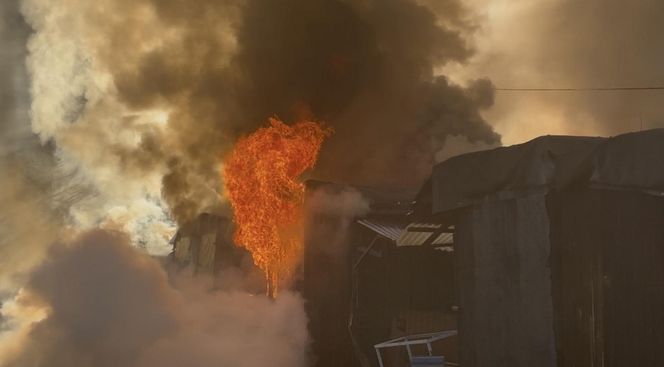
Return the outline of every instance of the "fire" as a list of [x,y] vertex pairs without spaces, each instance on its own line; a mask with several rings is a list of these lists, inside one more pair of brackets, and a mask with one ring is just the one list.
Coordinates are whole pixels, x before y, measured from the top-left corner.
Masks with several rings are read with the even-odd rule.
[[234,237],[236,243],[248,249],[251,253],[255,264],[265,272],[268,285],[267,294],[275,298],[279,285],[288,284],[301,257],[302,249],[301,209],[304,198],[304,184],[297,179],[306,170],[314,167],[322,142],[332,131],[315,122],[303,121],[289,126],[276,119],[269,119],[269,125],[239,140],[225,161],[223,172],[223,179],[226,195],[234,211],[234,220],[237,226]]

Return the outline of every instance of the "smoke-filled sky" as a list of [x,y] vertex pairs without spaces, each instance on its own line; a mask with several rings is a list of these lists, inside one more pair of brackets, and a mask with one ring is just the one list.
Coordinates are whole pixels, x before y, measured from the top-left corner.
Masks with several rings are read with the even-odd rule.
[[[521,142],[543,134],[613,135],[624,132],[664,126],[664,91],[508,92],[496,88],[644,87],[664,85],[663,2],[656,0],[535,0],[2,0],[0,8],[0,299],[9,299],[22,287],[53,308],[36,330],[31,343],[10,338],[9,329],[24,330],[4,319],[0,334],[0,357],[12,350],[17,358],[28,358],[21,347],[33,345],[45,359],[57,344],[49,344],[48,336],[70,326],[69,313],[81,304],[61,303],[51,289],[69,278],[44,279],[77,256],[97,258],[87,247],[118,259],[117,268],[136,267],[124,250],[112,251],[95,242],[132,244],[153,254],[166,254],[175,226],[205,211],[227,211],[222,189],[221,164],[237,138],[265,124],[273,115],[291,123],[303,118],[319,120],[336,131],[323,145],[318,166],[309,176],[321,179],[367,185],[415,187],[424,182],[434,162],[468,151]],[[164,317],[151,321],[174,328],[155,339],[188,334],[175,326],[189,310],[175,305],[176,310],[153,309]],[[163,285],[155,269],[131,273],[156,292],[148,304],[178,292]],[[34,317],[34,304],[4,303],[3,318],[12,312],[17,320]],[[104,235],[80,237],[83,232],[100,229],[127,233],[129,241],[104,240]],[[102,357],[76,354],[79,340],[62,340],[72,357],[89,361]],[[23,365],[42,366],[44,361],[18,359]],[[87,365],[74,359],[60,362],[75,367]],[[71,290],[85,296],[90,289],[80,286]],[[130,350],[133,364],[143,358]],[[108,320],[90,320],[106,328]],[[294,342],[299,346],[307,343],[304,336]]]
[[[487,77],[499,88],[563,88],[664,86],[664,44],[661,39],[664,29],[664,3],[656,0],[637,0],[633,1],[603,0],[578,1],[568,0],[500,0],[466,0],[472,9],[479,28],[472,36],[477,51],[467,64],[454,66],[444,70],[456,80],[472,79],[480,75]],[[502,135],[504,144],[515,144],[544,134],[611,135],[642,129],[664,127],[664,90],[655,91],[559,92],[496,92],[494,106],[484,114],[487,121]]]
[[331,0],[224,0],[188,2],[177,0],[56,0],[10,0],[2,5],[8,57],[3,69],[7,94],[16,97],[3,105],[9,126],[19,126],[27,141],[16,148],[39,152],[39,170],[31,158],[19,164],[18,171],[34,170],[32,181],[45,182],[49,190],[42,190],[44,204],[60,214],[64,223],[79,229],[109,227],[129,232],[136,243],[155,253],[168,251],[166,241],[172,234],[175,222],[183,223],[203,211],[219,212],[225,208],[219,167],[238,136],[250,133],[274,115],[290,123],[305,117],[322,121],[336,131],[324,146],[314,176],[323,179],[370,185],[418,186],[426,178],[438,152],[452,135],[485,146],[499,145],[500,137],[482,115],[492,106],[494,98],[491,81],[481,77],[465,80],[465,87],[454,84],[443,75],[434,75],[435,68],[468,61],[474,52],[468,35],[475,31],[469,11],[459,1],[450,1],[444,6],[429,7],[412,0],[359,1]]
[[49,193],[43,204],[65,215],[66,221],[79,227],[114,226],[130,232],[143,246],[154,247],[174,229],[168,218],[183,222],[201,212],[223,208],[219,166],[236,138],[264,124],[272,115],[291,122],[304,117],[322,120],[337,132],[324,146],[314,177],[370,185],[419,186],[436,160],[468,150],[520,142],[542,134],[575,134],[604,135],[661,126],[663,91],[599,92],[494,92],[493,87],[515,88],[648,86],[664,84],[663,52],[657,37],[664,5],[656,1],[591,1],[580,4],[574,1],[424,0],[347,1],[343,0],[229,0],[186,2],[175,0],[107,0],[91,2],[82,0],[9,0],[2,3],[2,99],[0,106],[4,164],[16,181],[24,177],[42,193]]

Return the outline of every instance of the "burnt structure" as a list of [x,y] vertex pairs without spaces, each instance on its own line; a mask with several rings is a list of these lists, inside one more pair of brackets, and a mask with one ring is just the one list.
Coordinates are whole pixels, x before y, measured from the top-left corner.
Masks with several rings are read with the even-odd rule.
[[213,275],[225,269],[234,268],[240,268],[246,265],[248,258],[250,261],[250,255],[245,249],[235,245],[232,238],[234,226],[231,220],[225,217],[207,213],[203,213],[194,220],[181,227],[172,240],[173,246],[173,251],[171,255],[172,262],[179,267],[189,267],[196,273]]
[[[544,136],[524,144],[457,156],[435,166],[429,181],[416,196],[375,196],[379,192],[366,189],[363,193],[373,205],[368,213],[351,219],[343,247],[329,240],[340,228],[340,218],[318,219],[315,226],[309,226],[305,251],[304,286],[318,366],[376,366],[370,346],[396,336],[452,328],[458,329],[458,340],[442,348],[447,360],[465,367],[598,366],[664,366],[664,212],[664,130],[653,130],[607,138]],[[430,229],[426,240],[403,241],[402,237],[414,234],[409,228]],[[453,232],[453,243],[441,244],[446,231]],[[415,328],[417,318],[429,312],[428,320]],[[403,360],[396,356],[385,365],[396,365]],[[415,199],[411,207],[398,205]],[[342,250],[330,253],[330,247]]]

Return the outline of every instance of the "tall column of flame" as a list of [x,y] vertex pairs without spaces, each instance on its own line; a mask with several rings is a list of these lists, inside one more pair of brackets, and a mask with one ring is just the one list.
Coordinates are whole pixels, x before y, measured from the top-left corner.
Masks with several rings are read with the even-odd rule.
[[302,247],[301,209],[304,198],[304,184],[297,179],[306,170],[314,167],[323,140],[333,132],[315,122],[305,121],[291,125],[287,125],[276,119],[269,119],[269,126],[262,128],[238,141],[224,163],[223,174],[225,193],[233,209],[236,228],[234,239],[237,244],[248,249],[252,255],[255,264],[264,271],[267,279],[267,292],[269,296],[276,297],[279,285],[289,281],[301,257]]

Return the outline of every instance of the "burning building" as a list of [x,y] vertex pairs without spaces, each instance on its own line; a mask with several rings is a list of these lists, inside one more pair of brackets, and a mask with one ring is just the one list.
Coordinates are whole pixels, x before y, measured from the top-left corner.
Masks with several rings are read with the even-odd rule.
[[[378,366],[372,347],[385,340],[415,333],[453,329],[458,331],[458,340],[448,339],[432,353],[447,356],[447,364],[473,367],[496,366],[582,366],[664,365],[660,348],[664,343],[664,182],[664,130],[653,130],[607,138],[547,136],[519,145],[457,156],[435,166],[430,179],[417,195],[355,188],[364,194],[371,204],[368,211],[349,220],[339,215],[319,215],[314,224],[308,224],[304,266],[304,292],[318,366],[349,365]],[[323,184],[324,191],[345,191],[344,185]],[[406,357],[388,356],[386,362],[398,362]],[[346,233],[344,241],[337,241],[340,230]],[[318,183],[311,190],[321,189]]]
[[[3,188],[5,271],[1,275],[4,295],[32,285],[53,311],[38,325],[41,332],[20,333],[38,341],[23,350],[34,366],[85,365],[155,366],[172,356],[208,358],[210,365],[234,365],[256,350],[254,365],[302,366],[307,336],[302,298],[287,289],[301,289],[306,299],[316,365],[358,365],[397,362],[406,355],[388,352],[382,361],[373,354],[375,345],[389,339],[441,330],[450,332],[427,352],[466,366],[636,363],[660,365],[653,347],[661,342],[661,319],[660,226],[659,133],[651,132],[608,140],[548,136],[525,145],[458,157],[437,166],[429,183],[420,193],[311,182],[307,193],[300,175],[316,166],[310,177],[375,186],[419,186],[430,176],[432,163],[455,137],[472,146],[500,146],[502,122],[487,123],[486,112],[505,117],[504,107],[492,111],[496,89],[487,74],[499,83],[518,82],[525,72],[496,78],[491,69],[462,71],[457,68],[478,64],[473,39],[483,26],[464,1],[400,0],[351,1],[343,0],[150,1],[6,0],[0,8],[8,55],[0,63],[9,93],[3,93]],[[205,313],[168,281],[161,268],[136,266],[131,252],[111,250],[111,243],[143,245],[151,255],[163,256],[176,224],[181,228],[174,240],[174,261],[198,274],[214,274],[224,280],[230,268],[257,272],[271,300],[246,292],[238,297],[204,289]],[[64,275],[41,287],[26,282],[37,263],[60,255],[48,252],[52,242],[95,229],[126,231],[127,240],[101,236],[83,237],[80,247],[108,243],[99,256],[66,263],[36,277],[48,281],[53,273]],[[318,191],[333,198],[304,216],[302,204],[313,204]],[[231,206],[236,226],[225,218],[198,214],[223,212]],[[81,278],[97,293],[80,286],[80,298],[66,289],[77,284]],[[166,314],[161,327],[139,323]],[[116,285],[140,285],[124,297]],[[586,70],[579,71],[578,85],[590,83]],[[511,47],[523,55],[531,41]],[[321,141],[333,131],[335,135],[319,153]],[[208,321],[221,314],[211,335]],[[558,118],[541,124],[551,132]],[[103,283],[89,281],[98,269]],[[102,326],[96,316],[112,316]],[[602,122],[601,113],[587,115]],[[267,129],[262,123],[275,115]]]
[[193,221],[181,227],[172,241],[173,245],[172,261],[180,266],[191,267],[194,272],[213,274],[228,266],[239,266],[246,252],[241,248],[235,246],[232,240],[232,221],[227,218],[207,213],[200,215]]
[[[306,184],[303,221],[304,247],[301,262],[293,270],[291,286],[304,294],[312,341],[311,352],[315,366],[366,366],[417,364],[417,354],[431,355],[429,361],[472,367],[511,366],[661,365],[664,361],[658,347],[664,343],[664,198],[664,130],[654,130],[608,138],[545,136],[520,145],[460,155],[435,166],[428,182],[418,191],[381,189],[310,180]],[[181,229],[175,239],[174,259],[181,264],[191,264],[196,271],[213,273],[239,264],[248,252],[233,245],[231,221],[220,217],[204,215]],[[406,346],[406,336],[445,331],[445,338],[429,345],[429,351],[412,345],[407,352],[387,349],[378,359],[374,347]],[[396,338],[399,342],[381,343]]]

